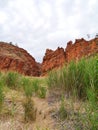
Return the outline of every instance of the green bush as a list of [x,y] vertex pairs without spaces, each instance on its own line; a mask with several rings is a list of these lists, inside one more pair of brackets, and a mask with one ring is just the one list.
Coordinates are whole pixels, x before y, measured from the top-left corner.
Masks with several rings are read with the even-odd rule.
[[[47,86],[48,84],[49,89],[53,89],[51,88],[56,89],[60,88],[61,90],[61,88],[64,89],[65,89],[64,85],[65,87],[65,81],[66,83],[64,75],[65,77],[66,74],[66,69],[62,69],[60,70],[56,70],[58,71],[54,70],[50,71],[48,75],[47,82]],[[65,68],[65,67],[64,66],[64,68]]]
[[66,79],[67,77],[66,88],[67,92],[71,94],[72,95],[74,96],[72,97],[80,98],[78,99],[85,98],[86,95],[85,90],[85,84],[84,80],[85,74],[85,69],[86,63],[84,62],[87,62],[83,59],[82,58],[79,62],[75,63],[75,61],[72,61],[68,66],[67,71],[67,75]]
[[20,76],[21,78],[20,74],[19,74],[16,72],[8,72],[5,77],[5,79],[7,87],[8,87],[12,89],[16,89],[20,87]]
[[56,70],[51,71],[48,75],[48,79],[47,82],[48,86],[50,89],[59,88],[63,90],[66,90],[66,92],[74,97],[78,98],[79,99],[86,99],[87,97],[87,91],[86,93],[87,88],[91,88],[94,87],[96,93],[98,93],[98,56],[94,56],[96,57],[93,57],[89,59],[84,59],[84,58],[79,61],[76,63],[75,61],[71,61],[67,66],[65,66],[60,70],[54,71]]
[[34,101],[33,103],[32,97],[33,89],[31,80],[28,78],[23,77],[22,80],[22,85],[24,90],[25,96],[25,100],[23,104],[24,112],[24,118],[26,122],[31,121],[35,121],[36,119],[36,110],[34,106]]
[[28,78],[23,77],[21,81],[21,83],[23,87],[25,95],[27,98],[31,98],[32,97],[33,89],[31,82],[32,81]]
[[39,90],[40,86],[40,81],[37,79],[33,79],[32,83],[33,91],[34,92],[37,94]]

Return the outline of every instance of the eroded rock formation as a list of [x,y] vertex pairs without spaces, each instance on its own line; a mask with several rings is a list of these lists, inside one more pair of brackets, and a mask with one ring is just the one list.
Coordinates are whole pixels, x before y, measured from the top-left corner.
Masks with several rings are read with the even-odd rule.
[[27,54],[27,51],[23,49],[18,47],[11,44],[6,43],[2,42],[0,42],[0,71],[16,71],[25,75],[32,76],[39,76],[40,74],[40,66],[35,60],[28,52]]
[[55,68],[61,67],[64,63],[68,63],[72,60],[78,60],[83,57],[88,57],[97,53],[98,53],[98,38],[93,39],[89,41],[86,41],[86,40],[82,38],[83,39],[76,39],[74,44],[73,42],[72,44],[72,41],[69,41],[67,44],[67,46],[65,50],[63,48],[59,48],[56,50],[55,51],[47,49],[45,55],[43,59],[42,66],[42,73],[43,75],[47,73],[49,71]]
[[71,43],[73,42],[71,41],[67,43],[67,46],[65,50],[66,60],[66,62],[70,62],[72,60],[78,60],[82,57],[88,57],[95,54],[96,53],[98,53],[98,39],[96,38],[89,41],[86,41],[86,40],[82,38],[83,39],[77,39],[76,38],[75,43]]
[[65,53],[63,48],[59,48],[58,46],[57,50],[53,51],[54,50],[47,49],[45,55],[43,59],[42,68],[42,73],[44,74],[51,70],[55,68],[57,68],[61,66],[62,66],[65,61]]

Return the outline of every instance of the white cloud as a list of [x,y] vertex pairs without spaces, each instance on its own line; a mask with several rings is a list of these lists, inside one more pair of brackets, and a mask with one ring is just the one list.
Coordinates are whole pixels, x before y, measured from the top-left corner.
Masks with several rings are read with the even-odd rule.
[[97,4],[97,0],[67,0],[15,0],[8,0],[10,1],[4,0],[0,0],[0,40],[9,42],[12,41],[13,43],[17,43],[20,47],[22,47],[31,53],[37,60],[41,61],[42,55],[44,55],[45,49],[48,48],[54,49],[58,46],[62,46],[65,47],[68,40],[73,40],[76,38],[87,37],[85,36],[89,33],[92,37],[93,36],[98,32],[97,22],[98,24],[98,18],[97,11],[98,13]]
[[5,13],[2,11],[0,11],[0,24],[4,24],[7,18]]

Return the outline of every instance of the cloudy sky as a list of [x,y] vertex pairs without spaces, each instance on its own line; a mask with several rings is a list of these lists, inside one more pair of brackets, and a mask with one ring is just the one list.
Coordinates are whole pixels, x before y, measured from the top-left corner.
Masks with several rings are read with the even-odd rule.
[[19,47],[23,47],[25,49],[32,55],[36,58],[36,60],[41,62],[46,49],[46,48],[55,49],[59,46],[60,47],[66,47],[66,43],[70,40],[74,41],[76,38],[80,38],[82,37],[86,39],[87,39],[87,34],[89,34],[92,39],[98,31],[98,1],[96,0],[0,0],[0,41],[11,42],[15,45],[17,43]]

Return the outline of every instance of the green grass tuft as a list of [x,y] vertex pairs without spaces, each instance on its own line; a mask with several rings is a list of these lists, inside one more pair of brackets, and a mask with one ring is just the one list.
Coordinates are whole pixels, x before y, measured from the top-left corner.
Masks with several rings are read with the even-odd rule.
[[7,87],[11,88],[12,89],[16,89],[20,87],[20,79],[21,75],[16,72],[8,72],[5,76],[5,80]]

